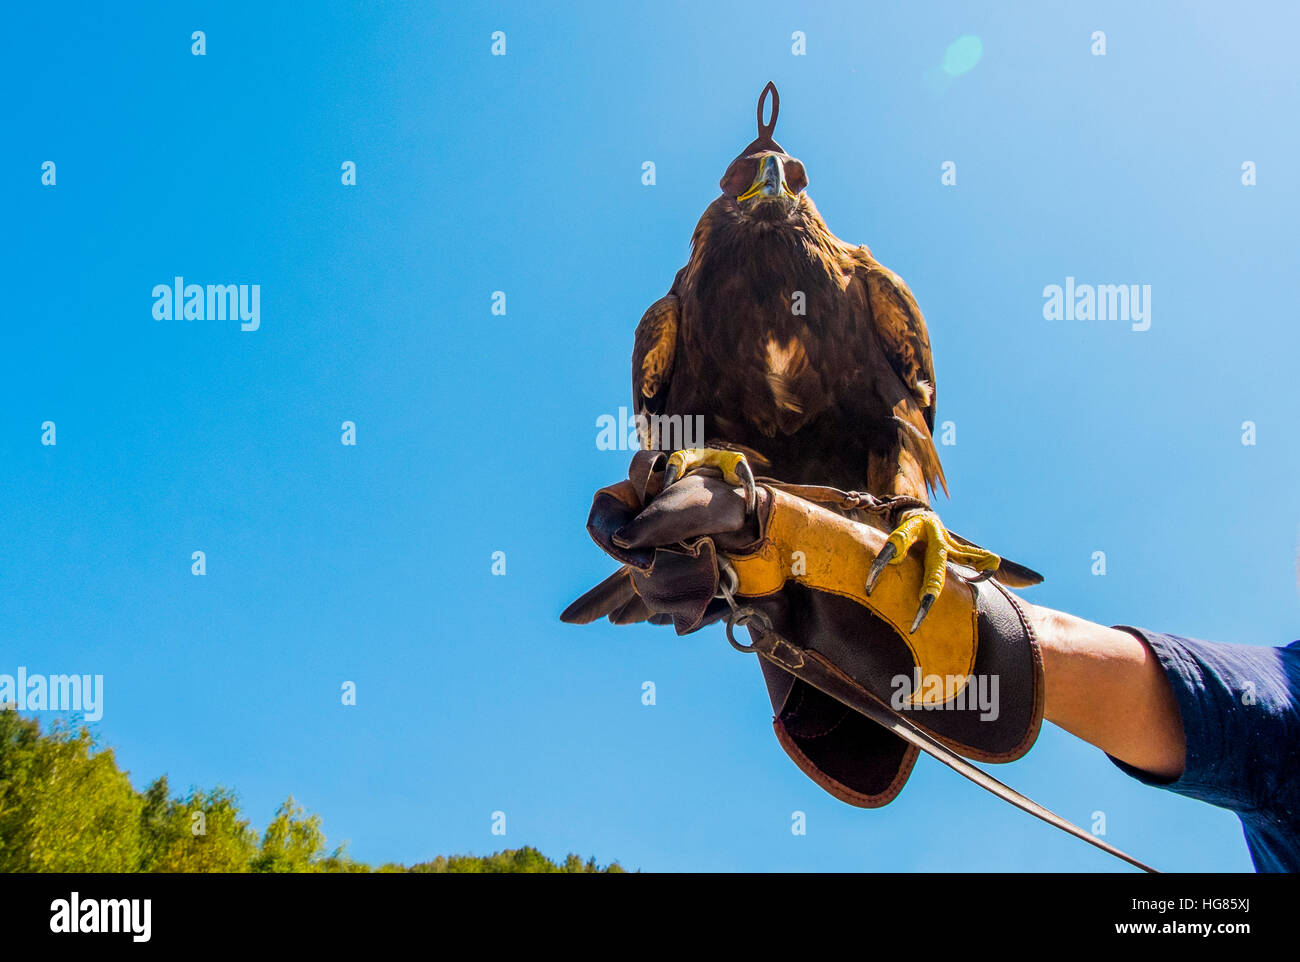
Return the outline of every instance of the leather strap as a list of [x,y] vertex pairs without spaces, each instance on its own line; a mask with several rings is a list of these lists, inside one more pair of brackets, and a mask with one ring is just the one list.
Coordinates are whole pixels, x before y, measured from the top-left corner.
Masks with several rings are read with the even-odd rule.
[[728,637],[734,647],[755,652],[770,662],[872,720],[999,798],[1065,832],[1149,873],[1159,873],[1155,869],[1098,838],[994,778],[950,749],[879,699],[815,651],[796,646],[776,632],[767,629],[751,618],[745,620],[753,643],[747,647],[736,642],[732,633],[732,621],[728,620]]
[[902,513],[910,510],[930,508],[927,502],[913,497],[902,495],[881,499],[865,492],[847,491],[829,486],[782,482],[771,478],[763,477],[755,481],[809,501],[830,506],[845,512],[862,512],[869,515],[878,516],[892,529]]

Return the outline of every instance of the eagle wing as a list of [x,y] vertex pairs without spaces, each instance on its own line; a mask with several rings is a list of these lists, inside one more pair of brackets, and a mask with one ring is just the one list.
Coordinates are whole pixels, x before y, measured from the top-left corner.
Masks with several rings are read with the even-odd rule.
[[926,483],[932,488],[941,486],[947,494],[946,480],[932,438],[936,400],[935,377],[928,333],[922,313],[911,291],[898,275],[874,259],[869,250],[864,245],[853,251],[855,280],[862,284],[875,336],[890,366],[908,393],[894,405],[893,416],[903,429],[904,445],[923,473]]
[[[677,348],[681,301],[672,290],[651,305],[644,313],[635,330],[632,364],[632,393],[638,431],[643,445],[649,444],[644,424],[646,416],[664,413]],[[565,623],[584,624],[606,616],[615,624],[624,624],[647,620],[664,624],[664,617],[654,615],[635,592],[629,567],[624,566],[572,603],[560,616]]]
[[632,361],[632,392],[636,415],[647,416],[664,412],[677,349],[680,314],[680,301],[675,292],[671,291],[651,305],[644,313],[635,331]]
[[936,394],[933,362],[928,333],[921,311],[909,288],[898,275],[874,259],[867,248],[861,246],[855,253],[856,273],[865,283],[875,329],[892,367],[915,398],[921,410],[928,429],[933,430]]

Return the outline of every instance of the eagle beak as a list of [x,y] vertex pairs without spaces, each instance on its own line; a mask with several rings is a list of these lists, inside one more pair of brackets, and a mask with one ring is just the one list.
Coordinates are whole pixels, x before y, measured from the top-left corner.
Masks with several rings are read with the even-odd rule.
[[757,178],[746,192],[736,199],[741,202],[757,198],[764,199],[777,199],[783,197],[794,197],[785,181],[782,161],[777,155],[767,155],[760,160]]

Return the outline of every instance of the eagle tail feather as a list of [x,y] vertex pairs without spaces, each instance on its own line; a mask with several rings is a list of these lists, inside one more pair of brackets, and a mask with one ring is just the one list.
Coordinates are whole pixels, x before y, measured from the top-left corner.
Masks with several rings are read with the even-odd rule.
[[[571,624],[588,624],[602,617],[610,616],[612,621],[616,616],[632,615],[635,610],[633,603],[644,605],[636,594],[628,567],[624,566],[574,601],[560,614],[560,621]],[[615,621],[615,623],[627,623],[631,621],[644,620],[644,617],[629,617],[627,621]]]

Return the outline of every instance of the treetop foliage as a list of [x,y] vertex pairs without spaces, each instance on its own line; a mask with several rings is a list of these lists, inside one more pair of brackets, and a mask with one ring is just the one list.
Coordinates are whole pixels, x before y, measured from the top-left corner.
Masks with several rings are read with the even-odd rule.
[[88,728],[56,723],[43,734],[37,721],[0,707],[0,872],[153,872],[304,873],[327,872],[496,873],[534,872],[623,873],[617,862],[603,868],[572,853],[559,865],[531,846],[483,856],[443,856],[408,867],[391,863],[375,868],[348,857],[343,846],[329,852],[320,819],[288,797],[260,837],[240,811],[236,794],[222,787],[173,797],[165,775],[140,792],[134,789],[126,773],[118,769],[112,748],[101,748]]

